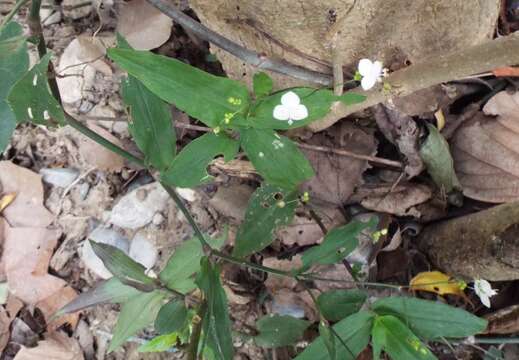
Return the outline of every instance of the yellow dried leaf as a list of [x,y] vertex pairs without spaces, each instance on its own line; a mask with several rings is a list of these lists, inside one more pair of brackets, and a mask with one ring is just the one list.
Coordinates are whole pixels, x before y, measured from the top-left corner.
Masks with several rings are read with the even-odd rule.
[[13,202],[16,197],[16,193],[8,193],[0,198],[0,213],[8,206]]
[[416,275],[410,282],[410,290],[417,291],[423,291],[432,292],[441,295],[450,294],[465,297],[463,290],[465,286],[463,281],[458,280],[439,271],[434,271],[430,272],[422,272]]

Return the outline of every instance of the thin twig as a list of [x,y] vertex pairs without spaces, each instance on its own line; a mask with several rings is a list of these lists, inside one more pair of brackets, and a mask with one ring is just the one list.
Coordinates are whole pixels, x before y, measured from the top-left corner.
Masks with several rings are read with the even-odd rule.
[[318,72],[281,60],[270,58],[264,55],[248,49],[232,41],[217,33],[183,13],[168,1],[164,0],[146,0],[151,4],[179,24],[199,37],[230,53],[243,61],[263,70],[268,70],[286,75],[302,80],[326,86],[332,86],[332,76],[329,74],[325,74]]

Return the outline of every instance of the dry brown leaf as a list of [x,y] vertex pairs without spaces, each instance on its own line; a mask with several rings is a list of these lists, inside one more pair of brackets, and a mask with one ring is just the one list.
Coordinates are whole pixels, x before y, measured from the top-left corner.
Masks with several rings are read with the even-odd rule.
[[[91,166],[95,166],[97,169],[107,171],[120,171],[124,164],[124,159],[120,156],[100,145],[92,140],[81,134],[77,134],[79,151],[83,159]],[[120,141],[108,131],[94,124],[88,124],[89,128],[106,139],[120,147],[123,147]]]
[[495,203],[518,201],[519,199],[519,93],[512,94],[501,92],[494,96],[484,107],[484,112],[489,115],[498,115],[495,119],[479,114],[459,128],[452,139],[452,154],[454,159],[456,172],[463,187],[463,192],[465,196],[479,200]]
[[1,213],[11,226],[20,227],[28,226],[33,227],[47,227],[53,220],[53,215],[44,207],[43,202],[44,198],[43,187],[41,180],[41,176],[25,168],[16,165],[9,161],[0,161],[0,183],[3,192],[16,193],[18,197]]
[[395,187],[394,189],[389,188],[385,194],[379,194],[368,196],[361,201],[361,205],[368,209],[379,212],[392,214],[400,216],[411,216],[419,218],[423,214],[414,207],[430,199],[432,195],[432,192],[426,185],[405,183]]
[[33,348],[27,348],[22,346],[21,350],[17,354],[14,359],[15,360],[80,360],[84,359],[83,353],[76,338],[71,338],[60,332],[49,333],[45,340],[39,342],[37,346]]
[[[298,255],[289,260],[280,260],[274,257],[266,258],[262,261],[264,266],[273,268],[278,269],[284,271],[289,271],[298,269],[302,267],[302,262],[301,257],[302,256]],[[265,283],[266,288],[273,293],[277,292],[280,289],[286,288],[287,289],[293,289],[297,285],[297,281],[293,278],[274,276],[269,275]]]
[[[356,186],[362,182],[362,174],[369,166],[366,160],[355,159],[330,153],[325,153],[302,149],[312,165],[317,175],[303,185],[304,189],[310,192],[311,198],[316,198],[323,201],[334,204],[339,205],[347,201],[352,194]],[[329,130],[329,136],[322,134],[314,135],[309,141],[310,144],[346,150],[364,155],[375,155],[377,145],[373,135],[354,125],[348,122],[344,122]]]
[[513,306],[506,307],[484,317],[490,322],[485,332],[487,334],[513,334],[519,332],[519,305],[511,305]]
[[150,50],[159,47],[168,40],[171,33],[172,24],[172,20],[146,1],[147,0],[132,0],[124,5],[119,15],[117,30],[128,42],[132,47],[138,50]]

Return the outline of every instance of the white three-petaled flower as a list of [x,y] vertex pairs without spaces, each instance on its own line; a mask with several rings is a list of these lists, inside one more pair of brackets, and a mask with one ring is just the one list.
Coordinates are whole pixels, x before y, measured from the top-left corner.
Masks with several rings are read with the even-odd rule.
[[278,120],[284,121],[288,121],[288,125],[292,125],[293,121],[304,120],[308,115],[308,110],[306,106],[300,103],[300,97],[295,93],[290,91],[281,96],[281,105],[276,106],[273,111],[273,117]]
[[376,61],[372,62],[371,60],[367,59],[360,59],[358,66],[358,72],[362,77],[361,81],[361,85],[364,90],[368,90],[372,88],[379,80],[380,82],[383,75],[383,69],[381,61]]
[[475,279],[474,282],[474,290],[477,295],[480,299],[483,305],[484,305],[489,308],[491,307],[490,301],[490,297],[491,297],[497,294],[497,291],[494,289],[492,289],[491,284],[487,281],[483,279]]

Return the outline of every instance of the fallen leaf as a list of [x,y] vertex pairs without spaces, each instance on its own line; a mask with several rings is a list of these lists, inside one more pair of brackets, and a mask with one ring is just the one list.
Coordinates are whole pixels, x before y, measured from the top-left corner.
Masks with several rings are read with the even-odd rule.
[[43,359],[48,360],[82,360],[85,358],[77,340],[66,335],[60,332],[54,332],[49,334],[48,334],[45,340],[39,342],[37,346],[33,348],[29,348],[22,346],[21,350],[15,355],[14,360],[39,360]]
[[[356,186],[362,182],[362,174],[369,166],[367,161],[352,158],[331,153],[317,152],[312,150],[302,149],[317,174],[303,185],[304,189],[310,192],[310,196],[326,202],[338,205],[343,204],[352,194]],[[309,140],[309,144],[346,150],[364,155],[375,155],[377,144],[372,134],[348,122],[344,122],[331,129],[329,133],[330,137],[325,134],[319,134],[315,135]]]
[[13,202],[16,196],[16,193],[10,193],[5,195],[1,198],[0,199],[0,213],[8,206]]
[[496,77],[519,77],[519,68],[517,67],[513,67],[509,66],[507,67],[502,67],[494,69],[492,72]]
[[[84,160],[91,166],[94,166],[100,170],[109,171],[120,171],[124,165],[124,159],[119,155],[109,150],[87,137],[81,134],[77,134],[79,151]],[[89,124],[89,128],[106,139],[122,148],[122,143],[108,131],[94,124]]]
[[433,271],[429,272],[421,272],[411,279],[409,289],[413,291],[423,291],[435,293],[441,296],[448,294],[460,296],[465,298],[461,283],[452,277],[438,271]]
[[491,314],[485,316],[489,323],[485,332],[487,334],[513,334],[519,332],[519,305],[516,304],[499,310]]
[[[269,267],[277,269],[284,271],[288,271],[300,269],[302,266],[302,262],[301,257],[302,256],[298,255],[289,260],[280,260],[274,257],[268,258],[263,259],[263,266]],[[274,293],[280,289],[286,288],[287,289],[293,289],[297,285],[297,281],[292,278],[269,275],[265,283],[266,288],[273,293]]]
[[10,333],[9,326],[10,328],[11,321],[10,317],[8,315],[6,310],[1,306],[0,307],[0,353],[2,353],[8,342],[9,341]]
[[117,32],[123,36],[134,49],[141,50],[150,50],[158,47],[166,42],[170,37],[172,25],[172,20],[146,1],[144,0],[132,0],[124,5],[119,15],[117,27]]

